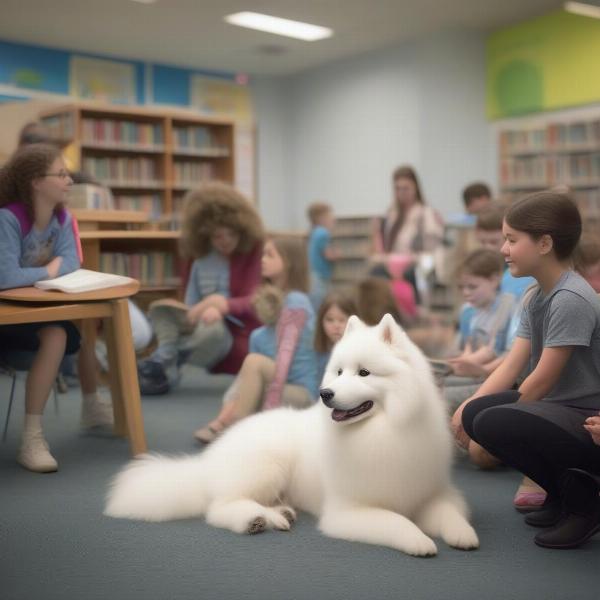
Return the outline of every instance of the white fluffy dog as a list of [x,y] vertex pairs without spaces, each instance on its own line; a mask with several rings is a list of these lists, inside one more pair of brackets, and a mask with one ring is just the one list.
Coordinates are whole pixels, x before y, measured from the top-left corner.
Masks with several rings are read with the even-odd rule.
[[335,347],[325,375],[320,404],[303,411],[280,409],[257,414],[238,423],[200,455],[174,458],[147,455],[131,462],[114,480],[104,514],[116,517],[156,521],[205,516],[208,523],[240,533],[255,533],[268,529],[288,530],[295,518],[295,508],[317,515],[321,532],[336,538],[388,546],[416,556],[436,555],[437,548],[431,537],[441,537],[448,545],[466,550],[478,547],[477,534],[468,522],[465,502],[450,481],[452,446],[445,408],[425,358],[389,314],[376,327],[368,328],[356,317],[351,317],[341,341]]

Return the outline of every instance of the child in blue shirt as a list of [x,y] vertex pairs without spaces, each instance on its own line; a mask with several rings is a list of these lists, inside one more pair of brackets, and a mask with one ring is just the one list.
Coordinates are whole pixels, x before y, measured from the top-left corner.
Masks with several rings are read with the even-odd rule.
[[269,409],[284,405],[300,408],[308,406],[318,399],[317,363],[313,347],[315,315],[308,297],[305,292],[307,287],[307,263],[304,243],[296,237],[283,237],[268,240],[264,247],[261,267],[263,279],[269,283],[260,289],[254,302],[259,319],[266,324],[254,330],[250,336],[249,351],[235,380],[225,394],[223,407],[216,419],[195,432],[195,439],[205,443],[211,442],[225,429],[238,420],[261,409]]
[[[3,258],[0,273],[0,289],[29,286],[40,280],[61,276],[79,268],[80,262],[72,218],[63,205],[72,181],[58,149],[51,145],[35,144],[19,149],[0,172],[0,254]],[[36,354],[27,377],[25,423],[21,445],[17,460],[25,468],[38,472],[57,471],[57,462],[50,453],[42,432],[41,419],[45,405],[65,353],[74,353],[79,349],[80,338],[77,328],[69,321],[0,326],[0,345],[6,351],[28,351]]]
[[311,225],[308,244],[308,254],[310,274],[310,297],[314,310],[318,311],[320,305],[330,288],[333,268],[333,262],[337,257],[337,253],[331,245],[331,232],[336,222],[331,207],[327,204],[318,202],[310,205],[307,212]]

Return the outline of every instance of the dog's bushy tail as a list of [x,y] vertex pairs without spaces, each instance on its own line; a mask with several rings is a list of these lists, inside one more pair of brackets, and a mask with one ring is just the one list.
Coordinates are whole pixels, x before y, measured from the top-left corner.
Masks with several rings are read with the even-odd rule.
[[145,455],[130,462],[114,479],[108,494],[104,515],[114,517],[157,522],[201,516],[205,511],[207,503],[207,494],[204,483],[204,470],[201,457],[193,456],[170,457],[157,455]]

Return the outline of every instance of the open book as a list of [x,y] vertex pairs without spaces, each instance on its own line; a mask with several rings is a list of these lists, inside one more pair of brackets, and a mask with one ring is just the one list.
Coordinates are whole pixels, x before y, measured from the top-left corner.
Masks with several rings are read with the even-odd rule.
[[[160,307],[164,309],[171,310],[182,313],[187,314],[191,307],[180,301],[170,298],[163,298],[155,301],[151,303],[150,308]],[[235,316],[228,314],[224,318],[233,324],[241,328],[245,327],[243,322]]]
[[78,270],[57,278],[39,281],[34,284],[35,287],[44,290],[58,290],[67,293],[79,293],[128,284],[135,280],[128,277],[114,274],[103,273],[85,269],[78,269]]

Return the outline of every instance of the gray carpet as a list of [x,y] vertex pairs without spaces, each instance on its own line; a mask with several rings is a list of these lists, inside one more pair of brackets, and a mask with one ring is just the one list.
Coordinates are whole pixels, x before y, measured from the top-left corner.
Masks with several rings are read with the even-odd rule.
[[[588,599],[600,597],[600,536],[578,551],[551,551],[538,548],[531,542],[535,531],[525,525],[510,504],[519,476],[507,470],[490,473],[480,472],[458,459],[455,470],[456,480],[472,505],[473,521],[481,539],[481,548],[473,552],[456,551],[439,542],[439,556],[420,560],[386,548],[328,539],[319,534],[312,517],[303,513],[290,533],[270,532],[256,536],[240,536],[210,527],[200,520],[151,525],[102,517],[103,499],[109,478],[129,459],[127,442],[102,433],[84,434],[78,430],[79,394],[75,389],[60,397],[60,413],[56,415],[51,402],[46,411],[45,430],[61,470],[56,474],[38,475],[27,472],[14,463],[22,417],[23,383],[21,379],[7,443],[0,445],[0,599],[7,600],[231,599],[438,599]],[[176,392],[165,397],[144,399],[143,406],[148,443],[151,450],[171,452],[197,452],[190,433],[214,414],[227,378],[211,378],[190,372]],[[8,378],[0,377],[0,416],[3,421],[8,397]]]

